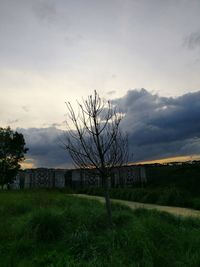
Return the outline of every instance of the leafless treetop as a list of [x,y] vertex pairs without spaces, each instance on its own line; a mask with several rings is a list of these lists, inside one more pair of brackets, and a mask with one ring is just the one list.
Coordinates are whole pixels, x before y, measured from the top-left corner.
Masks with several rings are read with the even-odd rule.
[[[94,91],[94,96],[90,95],[87,99],[82,101],[82,104],[77,101],[78,109],[79,107],[77,114],[69,101],[66,103],[68,111],[69,119],[67,122],[67,133],[65,143],[65,147],[68,151],[76,166],[83,168],[96,167],[100,172],[104,169],[110,169],[116,166],[119,166],[127,162],[128,154],[128,143],[127,136],[122,133],[119,126],[123,116],[111,103],[112,102],[101,99],[96,91]],[[71,122],[75,129],[71,129],[70,122]]]

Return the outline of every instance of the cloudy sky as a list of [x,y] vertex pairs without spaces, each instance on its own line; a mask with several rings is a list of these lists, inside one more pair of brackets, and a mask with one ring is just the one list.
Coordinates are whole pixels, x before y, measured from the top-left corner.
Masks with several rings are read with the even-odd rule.
[[139,0],[16,0],[0,0],[0,126],[5,127],[9,125],[13,128],[23,132],[30,150],[27,156],[27,166],[65,167],[69,166],[69,159],[64,151],[59,146],[60,137],[63,133],[66,109],[64,101],[74,101],[90,94],[96,89],[103,97],[111,99],[126,113],[123,123],[123,128],[129,132],[130,143],[134,156],[134,161],[144,161],[175,157],[197,157],[200,153],[200,22],[200,0]]

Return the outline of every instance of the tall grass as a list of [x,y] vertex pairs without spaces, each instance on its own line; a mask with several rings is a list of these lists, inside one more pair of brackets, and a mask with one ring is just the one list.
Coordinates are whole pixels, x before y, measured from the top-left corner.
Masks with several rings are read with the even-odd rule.
[[113,205],[113,218],[115,226],[111,231],[107,226],[105,209],[102,204],[95,201],[91,201],[70,196],[66,194],[54,191],[42,191],[12,192],[0,193],[0,267],[35,267],[46,266],[50,267],[95,266],[107,266],[158,267],[187,267],[200,267],[200,221],[196,219],[183,219],[159,212],[140,209],[133,212],[127,208],[121,205]]

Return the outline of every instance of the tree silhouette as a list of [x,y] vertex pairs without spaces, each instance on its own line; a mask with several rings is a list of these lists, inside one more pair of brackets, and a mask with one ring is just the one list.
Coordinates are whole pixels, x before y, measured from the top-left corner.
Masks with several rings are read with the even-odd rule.
[[67,122],[67,128],[66,139],[64,142],[65,147],[69,153],[76,166],[84,169],[95,168],[100,175],[105,194],[105,201],[109,225],[112,226],[112,216],[110,199],[109,194],[109,182],[112,169],[117,166],[118,167],[127,162],[128,158],[128,140],[127,135],[124,135],[120,129],[120,123],[124,115],[117,111],[116,107],[113,106],[110,101],[104,101],[94,90],[94,95],[90,95],[86,100],[83,99],[82,103],[77,102],[78,108],[78,112],[75,111],[70,102],[66,102],[69,119]]
[[28,150],[25,146],[25,141],[23,135],[17,132],[12,131],[9,126],[6,128],[0,128],[0,184],[3,188],[3,185],[11,183],[16,175],[18,170],[20,169],[20,165],[19,163],[24,160],[24,155],[27,151]]

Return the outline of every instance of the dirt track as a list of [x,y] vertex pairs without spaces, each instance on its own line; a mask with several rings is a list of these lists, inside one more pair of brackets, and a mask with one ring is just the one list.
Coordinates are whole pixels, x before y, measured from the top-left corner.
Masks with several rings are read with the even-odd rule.
[[[153,204],[149,204],[136,202],[121,200],[116,199],[112,199],[110,200],[114,203],[118,203],[123,204],[131,208],[132,209],[142,208],[149,209],[153,209],[161,211],[164,211],[172,214],[178,216],[192,217],[196,217],[200,218],[200,211],[187,208],[175,207],[168,206],[164,206]],[[73,196],[81,197],[84,198],[97,200],[101,202],[102,203],[104,203],[104,199],[103,197],[87,195],[83,194],[73,194]]]

